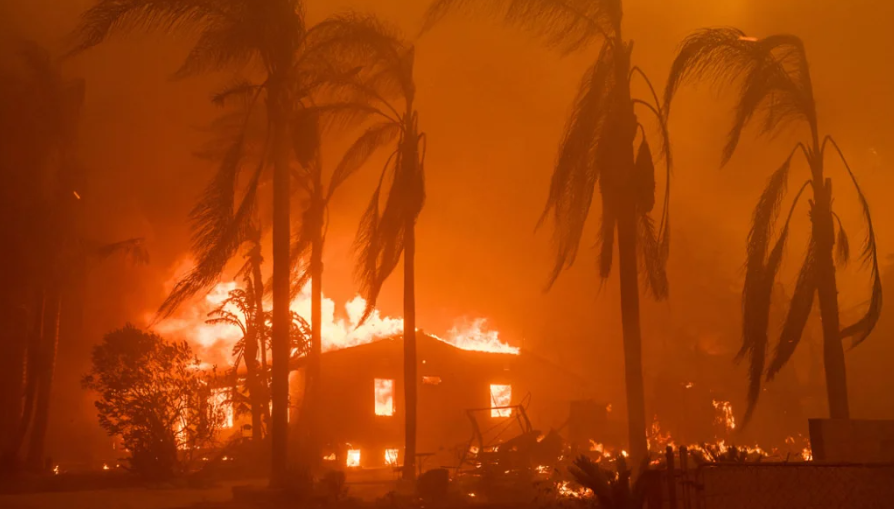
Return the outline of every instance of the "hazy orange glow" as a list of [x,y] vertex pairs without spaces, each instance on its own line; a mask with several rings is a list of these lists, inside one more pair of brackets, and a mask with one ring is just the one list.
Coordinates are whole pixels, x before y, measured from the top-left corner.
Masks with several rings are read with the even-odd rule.
[[394,391],[394,380],[390,379],[375,379],[375,414],[379,416],[393,416],[395,412],[393,395]]
[[234,425],[234,411],[232,401],[229,401],[228,389],[214,389],[212,392],[211,403],[216,410],[223,413],[223,421],[221,425],[222,429],[231,429]]
[[511,408],[498,408],[509,406],[511,403],[511,385],[491,384],[490,386],[491,408],[491,417],[507,417],[511,416],[512,410]]

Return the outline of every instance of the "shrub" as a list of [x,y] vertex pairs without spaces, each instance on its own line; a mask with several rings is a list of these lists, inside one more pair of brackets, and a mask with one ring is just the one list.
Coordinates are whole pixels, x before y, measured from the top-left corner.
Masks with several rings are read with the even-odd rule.
[[184,342],[168,342],[157,334],[145,332],[129,324],[123,328],[106,334],[101,344],[93,348],[91,370],[82,380],[83,387],[98,392],[99,398],[95,403],[100,424],[110,436],[121,436],[125,448],[129,453],[130,469],[148,478],[156,480],[167,479],[184,472],[186,463],[192,452],[211,444],[216,431],[223,422],[223,412],[209,403],[210,387],[210,376],[202,371],[189,346]]

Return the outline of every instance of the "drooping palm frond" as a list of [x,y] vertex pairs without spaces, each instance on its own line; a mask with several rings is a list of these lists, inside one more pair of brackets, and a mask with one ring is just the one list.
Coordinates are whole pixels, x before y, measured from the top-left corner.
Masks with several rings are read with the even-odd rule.
[[811,238],[806,256],[798,277],[796,285],[789,304],[789,310],[785,320],[779,341],[776,347],[774,356],[769,366],[766,377],[767,381],[771,381],[792,356],[801,338],[811,311],[817,287],[817,277],[815,261],[816,248]]
[[778,203],[774,205],[775,195],[779,193],[781,167],[771,179],[755,211],[752,231],[749,235],[745,280],[742,299],[743,315],[743,343],[736,360],[740,360],[746,356],[750,356],[749,371],[748,405],[743,420],[743,426],[749,422],[760,394],[761,382],[764,376],[768,338],[769,318],[775,281],[784,253],[791,218],[800,198],[810,181],[804,183],[795,197],[781,232],[775,244],[768,254],[769,234],[763,234],[762,231],[769,231],[769,225],[764,222],[767,216],[772,217],[777,213],[772,210],[778,207]]
[[393,142],[399,137],[402,130],[400,125],[386,121],[372,125],[359,137],[355,140],[345,153],[332,175],[327,196],[331,197],[335,190],[367,162],[370,156],[380,148]]
[[215,282],[239,247],[249,236],[252,218],[256,205],[257,192],[263,166],[263,160],[247,183],[241,203],[235,207],[237,180],[242,158],[242,139],[234,143],[215,176],[206,189],[202,198],[191,213],[193,236],[192,250],[196,258],[196,266],[177,283],[158,311],[158,318],[165,318],[171,315],[181,303]]
[[669,284],[666,269],[666,258],[656,234],[653,220],[649,215],[644,213],[639,216],[638,234],[639,256],[641,263],[641,270],[646,276],[643,280],[646,287],[657,301],[661,301],[667,298],[669,294]]
[[841,332],[841,338],[852,337],[852,348],[866,340],[873,330],[881,315],[883,298],[875,233],[868,202],[854,174],[837,143],[830,135],[824,139],[822,150],[824,155],[827,142],[833,147],[844,165],[858,195],[867,231],[866,237],[863,248],[862,256],[864,263],[870,267],[870,277],[872,281],[872,286],[868,309],[865,315],[855,323],[844,328]]
[[815,110],[808,66],[802,42],[796,36],[778,35],[758,40],[746,37],[743,31],[731,28],[714,28],[698,31],[685,39],[672,66],[665,89],[665,107],[668,108],[674,95],[682,83],[688,80],[709,80],[722,85],[740,82],[734,121],[723,154],[723,165],[728,162],[737,146],[743,130],[755,116],[762,117],[761,134],[772,134],[788,123],[800,120],[808,122],[813,129],[816,125]]
[[455,12],[470,15],[480,15],[500,19],[508,25],[519,27],[532,33],[543,40],[546,45],[566,54],[582,49],[599,39],[615,37],[620,30],[622,12],[620,0],[435,0],[429,7],[426,13],[423,32],[427,31],[449,14]]
[[[613,72],[614,62],[612,44],[605,43],[596,61],[584,75],[567,122],[552,178],[547,203],[538,225],[551,213],[554,219],[555,228],[553,238],[557,250],[556,261],[547,283],[547,289],[555,282],[562,270],[571,266],[575,260],[597,182],[603,169],[598,156],[605,150],[603,138],[612,113],[615,81]],[[603,194],[602,246],[607,246],[608,254],[602,258],[610,268],[611,245],[614,231],[614,208],[607,205],[611,199],[610,194]]]
[[836,246],[836,261],[840,267],[844,267],[848,264],[850,255],[850,248],[849,239],[840,218],[836,213],[832,212],[833,216],[837,222],[838,226],[838,231],[835,242]]

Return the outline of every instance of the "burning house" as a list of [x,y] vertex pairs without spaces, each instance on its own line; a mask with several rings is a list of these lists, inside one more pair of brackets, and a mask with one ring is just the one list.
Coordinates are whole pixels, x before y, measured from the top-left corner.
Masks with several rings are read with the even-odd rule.
[[[417,449],[423,466],[456,465],[460,457],[471,448],[489,448],[524,431],[566,430],[563,434],[588,444],[587,438],[605,435],[606,406],[590,401],[595,392],[584,379],[536,355],[503,342],[496,331],[488,330],[484,319],[478,319],[455,326],[442,338],[419,331],[417,338]],[[365,323],[358,323],[366,304],[359,296],[344,305],[344,317],[337,317],[333,301],[323,298],[321,377],[322,432],[326,458],[341,467],[384,467],[403,463],[405,413],[403,363],[402,320],[373,313]],[[236,286],[231,283],[220,283],[202,302],[163,325],[169,334],[189,340],[209,365],[225,363],[240,331],[205,321],[208,310],[216,308]],[[223,437],[250,434],[250,415],[235,412],[226,386],[215,391],[215,402],[224,412]],[[299,426],[304,392],[304,358],[294,359],[290,376],[290,424]],[[309,292],[303,291],[294,298],[291,309],[300,315],[310,316]]]
[[[462,453],[470,448],[493,446],[529,427],[544,432],[565,427],[572,402],[590,396],[591,392],[583,381],[560,367],[532,354],[507,348],[497,352],[465,349],[423,333],[417,335],[418,382],[417,391],[417,451],[423,466],[456,465]],[[397,336],[322,354],[321,364],[323,439],[330,446],[326,456],[343,467],[382,467],[403,463],[404,428],[405,418],[402,338]],[[293,397],[303,394],[303,368],[293,373],[290,391]],[[300,412],[300,400],[294,400],[293,412]]]

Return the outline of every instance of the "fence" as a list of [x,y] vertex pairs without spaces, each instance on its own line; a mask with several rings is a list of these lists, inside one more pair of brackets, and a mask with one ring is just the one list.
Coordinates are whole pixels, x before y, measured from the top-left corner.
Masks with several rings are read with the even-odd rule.
[[800,508],[819,509],[881,509],[894,507],[894,464],[835,464],[808,462],[776,463],[713,463],[690,467],[684,448],[678,455],[669,449],[667,467],[659,476],[649,478],[649,509],[796,509]]

